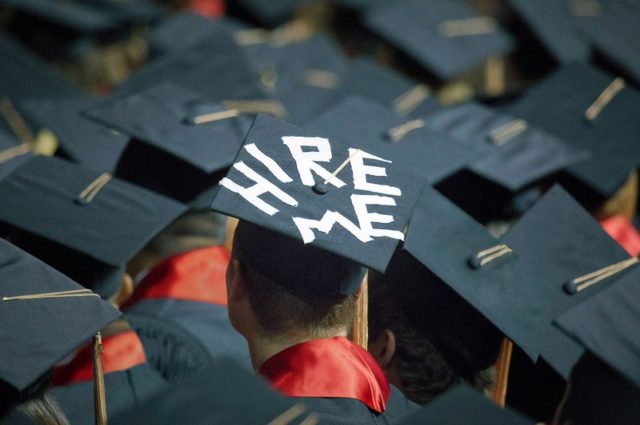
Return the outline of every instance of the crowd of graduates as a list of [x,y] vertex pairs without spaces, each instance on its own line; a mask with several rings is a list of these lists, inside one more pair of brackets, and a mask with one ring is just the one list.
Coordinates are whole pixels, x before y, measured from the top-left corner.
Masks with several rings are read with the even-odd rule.
[[526,424],[581,425],[640,424],[640,225],[638,204],[640,143],[640,1],[631,0],[0,0],[0,425],[425,424]]

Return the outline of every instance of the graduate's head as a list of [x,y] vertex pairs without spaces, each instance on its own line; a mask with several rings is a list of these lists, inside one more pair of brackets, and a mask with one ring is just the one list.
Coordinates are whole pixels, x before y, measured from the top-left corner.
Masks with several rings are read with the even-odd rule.
[[231,260],[227,273],[230,319],[235,328],[246,337],[248,332],[257,332],[269,338],[323,338],[345,333],[353,321],[357,293],[364,276],[364,268],[353,262],[337,255],[245,221],[240,221],[235,234]]
[[380,364],[391,382],[401,389],[410,400],[423,405],[455,384],[465,381],[483,390],[488,390],[492,383],[492,367],[498,356],[502,335],[492,324],[441,280],[404,251],[398,251],[385,274],[369,272],[369,350]]
[[562,402],[558,407],[554,421],[554,425],[587,425],[640,423],[640,389],[593,354],[587,352],[581,358],[572,371]]

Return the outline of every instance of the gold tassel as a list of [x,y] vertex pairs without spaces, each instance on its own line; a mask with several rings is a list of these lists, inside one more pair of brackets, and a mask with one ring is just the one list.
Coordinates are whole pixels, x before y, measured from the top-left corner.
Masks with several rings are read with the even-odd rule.
[[353,325],[353,342],[359,345],[365,349],[367,349],[368,343],[368,272],[365,276],[361,285],[360,291],[356,305],[356,312]]
[[513,344],[506,336],[503,340],[499,356],[496,363],[497,377],[494,385],[492,399],[496,403],[503,408],[505,405],[507,392],[511,358],[513,348]]
[[100,333],[97,333],[94,338],[93,355],[94,388],[94,403],[95,425],[108,425],[106,402],[106,395],[104,379],[104,373],[102,361],[102,338]]

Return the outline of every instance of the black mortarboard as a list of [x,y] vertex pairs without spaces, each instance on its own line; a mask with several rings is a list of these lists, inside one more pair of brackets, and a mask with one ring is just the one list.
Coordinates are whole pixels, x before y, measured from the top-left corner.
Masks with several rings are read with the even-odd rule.
[[[531,286],[536,283],[528,274],[518,255],[519,251],[510,245],[504,246],[490,234],[485,228],[432,188],[425,188],[412,216],[403,248],[443,282],[470,304],[533,359],[538,357],[537,345],[540,319],[544,316],[544,309],[529,299],[535,292]],[[421,293],[412,290],[411,295]],[[473,343],[473,335],[468,335]],[[403,273],[401,266],[397,271]]]
[[560,138],[530,124],[525,121],[491,109],[474,102],[470,102],[435,111],[425,117],[425,125],[429,127],[449,135],[459,142],[473,147],[484,154],[469,164],[469,170],[514,193],[523,189],[586,158],[587,154],[579,151],[573,146],[563,142]]
[[449,80],[484,63],[484,60],[493,55],[501,55],[509,52],[513,46],[512,38],[500,29],[494,18],[481,16],[464,3],[453,0],[398,0],[369,9],[365,15],[365,24],[374,32],[395,46],[443,81]]
[[32,119],[41,126],[54,132],[57,137],[59,146],[57,154],[79,164],[98,172],[112,172],[118,160],[128,141],[127,137],[95,123],[80,116],[80,112],[101,102],[100,100],[87,97],[76,96],[50,99],[35,99],[24,102],[20,105]]
[[0,131],[0,181],[4,178],[28,159],[31,155],[28,147],[14,139],[13,137],[1,130]]
[[637,2],[616,1],[594,2],[600,5],[595,16],[586,16],[576,20],[576,26],[581,35],[585,37],[595,50],[597,58],[604,58],[606,62],[613,64],[613,68],[620,71],[623,75],[634,81],[636,85],[640,85],[640,59],[637,53],[637,42],[640,38],[640,29],[637,24],[640,19],[640,8]]
[[342,7],[359,11],[364,10],[382,4],[390,2],[390,0],[334,0],[334,3]]
[[[399,241],[404,238],[403,232],[424,182],[420,178],[388,160],[304,131],[299,128],[269,117],[258,114],[229,173],[220,183],[220,189],[212,205],[213,209],[287,236],[296,240],[300,248],[311,245],[377,270],[384,271]],[[277,256],[277,250],[268,250],[270,256]],[[272,262],[274,266],[283,265],[281,260]]]
[[119,92],[140,91],[167,82],[192,90],[202,95],[217,101],[235,99],[261,99],[265,97],[258,84],[258,77],[251,68],[242,50],[238,48],[231,33],[223,28],[212,30],[206,37],[183,48],[177,49],[153,60],[131,76],[118,87]]
[[410,415],[403,419],[399,424],[408,425],[428,424],[433,425],[533,425],[533,421],[526,418],[512,410],[499,407],[493,403],[483,394],[465,385],[460,385],[442,394],[417,412]]
[[640,388],[640,358],[638,354],[640,347],[640,307],[637,303],[640,298],[640,287],[638,283],[640,276],[640,267],[636,266],[618,279],[613,284],[569,310],[565,312],[556,319],[556,324],[588,350],[599,358],[635,385]]
[[557,0],[539,0],[535,1],[525,0],[507,0],[507,4],[520,19],[538,41],[557,63],[564,64],[576,61],[589,61],[590,53],[589,46],[576,30],[568,5],[569,1],[562,2]]
[[133,138],[122,154],[116,168],[117,176],[184,202],[190,201],[200,193],[215,185],[232,162],[250,125],[248,118],[232,114],[230,118],[197,124],[193,121],[207,114],[235,112],[216,102],[212,102],[190,91],[168,84],[164,84],[143,91],[120,96],[89,109],[83,113],[90,119]]
[[212,366],[162,392],[128,412],[114,418],[114,423],[125,425],[130,424],[151,423],[159,425],[189,424],[194,425],[237,424],[256,424],[279,423],[274,421],[283,414],[282,423],[298,423],[291,421],[299,420],[314,415],[302,406],[277,394],[258,378],[229,359],[220,359]]
[[[0,239],[0,314],[2,318],[0,325],[0,337],[3,342],[0,346],[0,386],[11,392],[16,401],[27,396],[34,387],[45,374],[74,350],[85,343],[89,338],[101,329],[118,318],[120,313],[97,296],[25,252],[5,241]],[[56,291],[57,295],[44,296]]]
[[518,221],[510,228],[501,241],[518,253],[534,284],[527,288],[522,281],[513,282],[514,289],[534,292],[525,298],[530,305],[544,308],[541,326],[541,339],[539,343],[540,356],[565,378],[582,353],[582,348],[559,330],[551,325],[553,319],[566,310],[609,285],[615,278],[603,280],[589,274],[629,259],[628,255],[575,200],[560,187],[556,185]]
[[35,156],[0,182],[0,221],[12,226],[11,241],[69,276],[81,284],[106,297],[111,296],[119,287],[124,266],[152,237],[185,211],[185,207],[174,201],[115,178],[111,179],[107,173],[102,175],[58,158]]
[[441,106],[427,86],[416,82],[385,66],[365,57],[358,57],[350,63],[342,78],[342,83],[337,91],[340,98],[352,95],[357,95],[371,99],[391,109],[399,115],[404,116],[420,116]]
[[340,75],[346,68],[346,60],[335,41],[326,35],[318,34],[306,39],[281,45],[276,43],[263,43],[251,44],[244,47],[248,58],[257,72],[263,89],[284,104],[288,112],[288,121],[299,125],[313,116],[331,102],[341,81]]
[[559,136],[566,142],[590,154],[590,158],[567,169],[568,178],[562,180],[564,186],[587,208],[595,207],[614,194],[626,180],[630,171],[640,163],[640,150],[637,146],[637,136],[640,132],[640,122],[633,113],[640,104],[640,93],[622,81],[586,65],[573,64],[560,69],[533,87],[519,100],[507,108],[508,114],[523,118],[537,126]]
[[306,130],[327,136],[344,143],[348,142],[371,153],[391,160],[395,163],[423,177],[433,184],[463,168],[476,156],[477,152],[473,147],[465,146],[443,133],[439,133],[427,127],[424,119],[410,120],[400,117],[391,110],[373,101],[358,97],[351,97],[325,112],[306,126]]
[[148,37],[149,48],[153,56],[156,56],[195,43],[208,36],[210,32],[214,32],[221,29],[229,32],[246,28],[244,24],[231,18],[210,19],[199,14],[191,12],[181,12],[170,15],[156,23],[150,30]]

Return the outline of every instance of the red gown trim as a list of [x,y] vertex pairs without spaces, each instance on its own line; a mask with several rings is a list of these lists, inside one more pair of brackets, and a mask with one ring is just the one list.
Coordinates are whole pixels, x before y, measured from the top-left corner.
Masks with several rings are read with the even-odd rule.
[[632,256],[638,256],[640,253],[640,234],[633,225],[627,219],[620,215],[616,215],[600,221],[600,223],[604,230],[615,240]]
[[176,255],[166,259],[154,267],[142,280],[136,287],[135,291],[121,308],[125,309],[136,303],[146,299],[168,298],[180,300],[192,301],[227,306],[226,269],[230,259],[230,252],[224,246],[214,246],[199,249]]
[[357,399],[376,412],[381,413],[385,411],[387,401],[390,395],[390,387],[383,371],[369,352],[343,337],[313,340],[292,346],[269,358],[259,369],[258,373],[267,379],[274,387],[287,396],[292,397],[341,398]]
[[[141,342],[137,334],[132,331],[127,331],[113,336],[103,337],[103,349],[102,358],[104,373],[106,374],[119,371],[126,370],[147,362],[146,356]],[[69,364],[54,369],[54,373],[53,382],[54,386],[59,386],[82,382],[93,381],[93,344],[89,344],[80,350]]]

